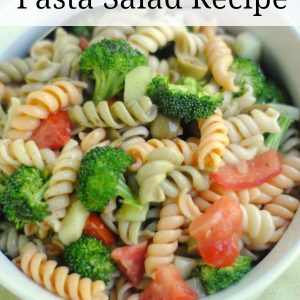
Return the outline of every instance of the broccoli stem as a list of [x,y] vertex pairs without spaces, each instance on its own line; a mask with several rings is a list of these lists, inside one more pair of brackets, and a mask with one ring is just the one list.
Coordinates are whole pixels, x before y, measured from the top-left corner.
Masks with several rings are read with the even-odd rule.
[[110,98],[115,96],[122,88],[124,83],[125,77],[114,72],[105,72],[97,70],[96,69],[93,73],[95,80],[95,85],[93,97],[93,101],[97,104],[102,101],[107,100]]
[[50,180],[51,179],[47,180],[44,184],[34,196],[34,202],[37,203],[41,201],[45,192],[47,189],[49,185]]
[[122,197],[123,199],[123,203],[126,204],[137,207],[137,208],[141,208],[142,204],[140,202],[139,198],[133,194],[129,187],[127,185],[124,180],[124,177],[121,177],[119,180],[117,188],[118,195]]
[[283,115],[279,118],[278,123],[280,127],[280,132],[278,133],[269,134],[266,140],[265,141],[265,146],[269,148],[271,148],[277,151],[278,151],[280,144],[288,129],[292,123],[294,121],[289,116]]

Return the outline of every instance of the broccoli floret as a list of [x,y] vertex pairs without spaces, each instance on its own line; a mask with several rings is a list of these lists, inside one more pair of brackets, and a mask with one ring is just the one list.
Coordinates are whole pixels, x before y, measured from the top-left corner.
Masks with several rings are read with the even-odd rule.
[[196,277],[200,279],[205,290],[206,294],[210,295],[222,289],[224,289],[233,284],[237,282],[250,270],[252,259],[250,256],[239,256],[235,261],[232,266],[228,267],[218,268],[207,266],[209,265],[201,264],[192,272],[192,277]]
[[254,88],[254,96],[259,97],[263,91],[266,79],[260,68],[258,64],[255,63],[249,59],[241,58],[236,58],[230,68],[230,69],[235,75],[235,84],[240,88],[236,96],[242,96],[245,92],[245,84],[249,84]]
[[280,132],[278,133],[269,134],[265,141],[265,145],[267,148],[271,148],[277,151],[278,151],[280,144],[287,131],[291,125],[293,121],[289,116],[283,115],[279,117],[278,123],[280,127]]
[[110,281],[111,275],[116,269],[114,263],[111,258],[111,253],[110,249],[104,246],[102,242],[92,237],[83,236],[78,240],[65,247],[63,254],[63,258],[66,264],[69,268],[71,272],[77,273],[83,277],[91,278],[89,279],[94,280],[101,280],[107,283]]
[[132,192],[125,182],[125,179],[123,174],[132,161],[131,157],[124,152],[124,150],[110,147],[99,147],[91,150],[82,160],[79,172],[78,179],[77,196],[89,211],[93,211],[102,212],[112,198],[119,196],[123,197],[123,203],[125,203],[139,206],[140,204],[139,200]]
[[93,27],[91,26],[76,26],[74,27],[73,27],[72,31],[76,36],[80,37],[84,37],[88,39],[90,39],[92,34]]
[[90,46],[82,53],[80,61],[80,68],[82,72],[91,76],[95,81],[95,85],[93,99],[95,103],[105,100],[114,96],[124,88],[125,77],[128,72],[140,65],[145,65],[147,61],[145,56],[141,52],[131,47],[125,40],[116,40],[104,39],[100,42]]
[[170,84],[165,76],[159,75],[154,77],[148,86],[146,93],[157,106],[161,112],[167,115],[183,119],[186,123],[191,121],[209,117],[222,102],[222,96],[218,93],[212,94],[204,90],[194,78],[185,78],[182,84],[178,85]]
[[31,222],[35,223],[43,220],[47,215],[47,205],[43,200],[43,195],[48,186],[49,173],[45,171],[41,171],[34,167],[23,166],[20,167],[8,178],[5,190],[4,190],[0,199],[3,206],[3,210],[7,219],[15,224],[18,229],[23,227],[26,223]]
[[4,193],[7,184],[7,180],[8,178],[0,169],[0,218],[1,220],[4,215],[3,205],[2,202],[1,198],[3,195],[3,191]]
[[264,85],[261,93],[255,102],[260,103],[270,103],[268,102],[276,103],[280,103],[287,104],[291,103],[290,97],[289,97],[288,93],[284,90],[279,88],[275,83],[270,81],[266,81]]

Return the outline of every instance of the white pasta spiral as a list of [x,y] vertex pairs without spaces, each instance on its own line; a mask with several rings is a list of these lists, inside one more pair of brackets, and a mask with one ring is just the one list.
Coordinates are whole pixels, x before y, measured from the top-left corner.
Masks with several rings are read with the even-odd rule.
[[56,157],[55,153],[51,150],[46,148],[44,149],[39,149],[34,141],[25,142],[19,139],[13,141],[9,139],[2,139],[0,142],[0,169],[8,175],[12,174],[15,170],[19,168],[21,164],[28,166],[32,166],[36,167],[41,170],[45,169],[46,167],[51,171],[53,167]]
[[138,221],[132,222],[134,221],[118,220],[118,232],[121,239],[125,244],[130,245],[138,244],[139,240],[140,231],[141,231],[142,222]]
[[138,101],[134,101],[129,103],[123,103],[122,101],[118,101],[109,107],[108,101],[103,101],[96,105],[91,101],[85,102],[83,106],[77,105],[69,109],[69,116],[73,122],[84,128],[101,128],[110,127],[116,129],[123,128],[127,126],[134,127],[142,123],[148,123],[154,120],[157,115],[157,107],[152,103],[150,98],[145,96]]
[[223,114],[223,118],[226,119],[230,117],[238,115],[242,110],[252,105],[256,102],[256,98],[254,95],[254,91],[253,87],[249,84],[245,84],[245,93],[239,97],[235,97],[233,93],[228,91],[224,91],[223,96],[223,100],[222,104],[220,108]]
[[217,108],[216,112],[205,120],[198,121],[198,124],[201,135],[200,142],[198,149],[195,154],[198,165],[201,170],[216,170],[221,166],[223,153],[224,155],[225,148],[229,143],[228,135],[228,131],[223,119],[221,111]]
[[133,289],[133,285],[127,281],[128,280],[124,277],[122,276],[116,281],[115,285],[110,294],[110,300],[138,300],[139,298],[138,293],[135,293],[131,290]]
[[79,46],[79,39],[73,35],[69,34],[61,28],[56,29],[56,35],[53,47],[54,51],[53,56],[53,62],[61,64],[60,65],[59,75],[62,77],[68,77],[74,79],[78,79],[78,69],[77,65],[79,61],[82,50]]
[[246,114],[241,114],[235,117],[232,117],[226,120],[224,120],[225,124],[228,129],[228,133],[229,137],[231,143],[237,143],[241,142],[245,138],[247,138],[257,134],[272,133],[279,133],[280,129],[278,122],[280,115],[277,111],[271,108],[269,108],[264,112],[258,109],[253,109],[250,113],[250,115]]
[[183,161],[183,155],[178,151],[172,148],[165,147],[167,148],[158,148],[153,150],[150,154],[148,158],[148,162],[143,166],[139,170],[137,174],[137,181],[140,186],[139,195],[140,199],[142,203],[155,202],[163,202],[165,199],[165,193],[161,186],[165,180],[168,173],[176,168],[174,167],[181,165]]
[[194,202],[191,195],[189,194],[187,190],[182,190],[179,195],[178,200],[178,206],[180,211],[182,215],[190,221],[194,221],[201,213],[200,209],[198,207]]
[[94,44],[101,41],[102,39],[107,38],[115,40],[116,39],[120,39],[127,40],[128,36],[132,35],[135,31],[135,29],[131,26],[99,26],[95,28],[93,32],[93,37],[91,41],[90,40],[90,44]]
[[117,222],[116,213],[117,207],[116,200],[114,199],[112,200],[110,200],[109,204],[106,206],[103,213],[101,213],[101,217],[104,222],[114,233],[118,234],[118,229],[116,225],[115,225]]
[[205,48],[205,44],[206,44],[208,39],[207,38],[204,34],[200,33],[195,33],[187,31],[181,31],[177,32],[175,36],[175,51],[176,55],[182,55],[187,56],[196,57],[204,53]]
[[147,250],[147,256],[145,262],[145,270],[147,275],[153,277],[158,267],[164,264],[168,264],[172,262],[174,258],[174,253],[178,246],[178,239],[180,238],[182,231],[180,228],[184,222],[184,216],[182,216],[178,207],[177,201],[169,199],[165,201],[164,206],[161,210],[160,215],[160,219],[157,225],[157,231],[154,235],[152,244],[150,244]]
[[234,60],[231,49],[229,48],[221,37],[217,36],[211,36],[207,42],[205,51],[208,61],[208,65],[215,81],[217,83],[226,90],[233,92],[237,92],[238,90],[234,83],[234,74],[229,71],[229,66],[230,67]]
[[176,31],[174,27],[166,26],[147,26],[145,27],[141,26],[136,28],[136,32],[129,36],[128,41],[131,45],[139,50],[145,54],[154,53],[160,48],[166,46],[168,42],[174,40],[175,36],[175,31]]
[[57,262],[52,260],[48,260],[46,255],[42,253],[39,253],[37,247],[32,243],[28,243],[23,249],[20,256],[16,261],[16,263],[26,275],[35,281],[35,282],[44,287],[51,292],[65,299],[77,300],[94,299],[105,300],[109,298],[104,294],[105,284],[101,281],[92,281],[88,278],[80,278],[80,274],[73,273],[69,274],[69,269],[64,266],[57,266]]
[[194,155],[199,146],[195,143],[191,142],[187,142],[178,138],[172,139],[174,140],[164,139],[160,140],[156,139],[152,139],[144,142],[138,143],[133,144],[125,148],[126,152],[134,159],[134,163],[131,165],[130,169],[133,171],[137,171],[147,160],[149,155],[154,149],[158,148],[162,148],[166,147],[175,149],[182,153],[184,158],[184,165],[195,165],[194,159]]
[[78,144],[75,140],[70,140],[64,147],[61,153],[58,157],[55,163],[53,170],[53,174],[50,180],[49,185],[44,195],[45,200],[48,205],[48,209],[52,215],[46,217],[45,222],[53,228],[55,232],[59,231],[61,224],[60,220],[63,219],[66,214],[66,210],[70,204],[70,194],[73,192],[78,172],[83,154]]
[[296,156],[300,157],[300,138],[298,130],[295,128],[290,128],[286,133],[281,142],[280,147],[280,152],[284,153],[285,155],[292,156]]
[[4,63],[0,63],[0,82],[4,84],[9,84],[13,82],[19,83],[24,81],[26,76],[31,70],[33,66],[33,59],[29,58],[24,59],[16,58]]
[[[18,114],[12,121],[11,125],[12,129],[8,133],[8,137],[14,139],[21,138],[25,140],[29,139],[33,130],[37,128],[41,120],[46,119],[50,113],[54,113],[61,109],[65,108],[70,105],[81,104],[83,100],[82,89],[77,87],[77,83],[70,81],[57,81],[50,85],[45,85],[41,90],[30,93],[27,97],[24,105],[21,105],[18,109]],[[85,87],[84,83],[82,86]]]
[[35,60],[37,60],[41,58],[46,58],[52,61],[54,48],[53,45],[53,41],[52,41],[45,39],[44,40],[36,41],[38,42],[34,43],[30,50],[30,57],[34,59]]
[[151,55],[148,58],[148,66],[150,67],[154,74],[161,74],[168,75],[170,70],[169,65],[167,60],[163,59],[161,60],[156,57],[157,56]]
[[120,140],[121,144],[120,146],[124,149],[126,149],[137,144],[145,142],[145,139],[147,139],[149,135],[149,129],[143,126],[137,126],[137,127],[121,129],[120,132],[121,132],[121,136]]

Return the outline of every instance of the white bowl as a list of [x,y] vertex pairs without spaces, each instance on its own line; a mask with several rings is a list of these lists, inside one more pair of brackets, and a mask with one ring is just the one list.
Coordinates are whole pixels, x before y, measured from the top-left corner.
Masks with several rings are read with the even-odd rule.
[[[206,298],[208,300],[241,300],[252,299],[270,285],[281,273],[287,269],[300,253],[300,237],[299,233],[300,217],[300,210],[298,210],[291,224],[281,240],[267,256],[238,283],[225,290]],[[247,29],[255,34],[262,40],[264,45],[263,52],[263,60],[271,74],[276,75],[285,85],[291,94],[296,105],[300,106],[300,89],[299,78],[300,62],[299,58],[300,48],[300,34],[298,29],[290,27],[252,27]],[[39,286],[27,277],[20,271],[0,252],[0,283],[16,295],[25,300],[49,300],[60,299]],[[0,56],[0,60],[3,61],[16,55],[21,55],[25,54],[28,48],[37,37],[49,29],[46,27],[35,27],[27,29],[16,41],[6,47],[8,48],[3,52],[3,42]],[[242,32],[246,28],[234,27],[229,30],[235,33]]]

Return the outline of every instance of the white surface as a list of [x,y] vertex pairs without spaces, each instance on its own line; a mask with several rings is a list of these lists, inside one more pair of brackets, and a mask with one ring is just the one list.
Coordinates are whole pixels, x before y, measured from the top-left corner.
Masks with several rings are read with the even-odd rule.
[[[267,257],[242,279],[240,283],[212,296],[204,298],[208,300],[240,300],[253,299],[254,296],[261,292],[283,272],[284,272],[300,253],[300,237],[299,233],[300,215],[300,209],[298,211],[284,236]],[[300,48],[300,36],[298,31],[294,28],[253,27],[249,29],[263,41],[264,45],[263,53],[265,62],[274,75],[281,78],[292,95],[295,103],[300,107],[300,90],[299,79],[300,62],[299,58]],[[0,252],[0,283],[24,300],[50,300],[59,299],[46,291],[30,280],[23,274]],[[18,51],[25,53],[26,51],[25,47],[43,31],[47,30],[47,28],[33,28],[24,32],[17,42]],[[8,40],[2,40],[3,35],[0,33],[1,50],[6,49],[0,57],[1,59],[13,56],[14,51],[10,51],[15,47],[8,46]],[[243,29],[235,27],[230,30],[237,32]],[[2,28],[1,31],[6,30]]]

